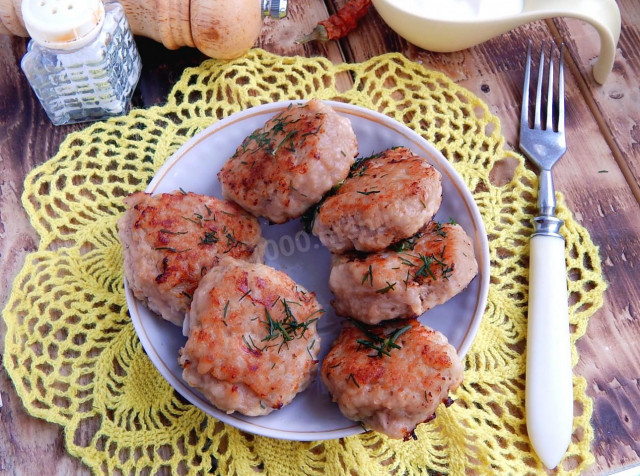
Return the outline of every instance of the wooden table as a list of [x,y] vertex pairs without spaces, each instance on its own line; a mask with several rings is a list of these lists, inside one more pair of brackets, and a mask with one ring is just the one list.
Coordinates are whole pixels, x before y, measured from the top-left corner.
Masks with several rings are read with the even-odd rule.
[[[597,461],[588,474],[601,474],[640,464],[640,289],[637,276],[640,259],[640,13],[637,0],[619,0],[623,24],[614,70],[605,85],[599,86],[593,80],[590,67],[599,52],[599,38],[593,27],[577,20],[557,20],[532,23],[473,48],[456,53],[438,54],[421,50],[394,34],[373,9],[344,41],[299,46],[294,41],[345,1],[291,0],[288,18],[279,22],[268,20],[257,46],[282,55],[326,56],[334,62],[359,62],[385,52],[399,52],[431,69],[440,70],[484,100],[500,119],[508,148],[516,149],[520,94],[524,63],[523,53],[528,37],[537,42],[551,38],[565,41],[569,49],[567,82],[569,150],[555,170],[556,187],[564,193],[568,205],[599,247],[608,286],[604,305],[591,319],[586,335],[579,342],[580,361],[574,370],[588,381],[587,392],[594,402],[593,426],[596,435],[592,450]],[[52,157],[67,134],[84,126],[52,127],[18,66],[26,46],[26,39],[0,35],[0,305],[4,308],[14,279],[29,252],[35,250],[37,238],[20,203],[24,177],[30,169]],[[27,415],[3,367],[0,371],[0,392],[4,405],[0,412],[0,474],[53,474],[85,474],[88,468],[66,453],[60,428]],[[205,57],[193,48],[170,52],[151,40],[137,38],[144,66],[133,104],[139,108],[163,103],[169,90],[186,66],[199,64]],[[0,337],[4,337],[5,325],[0,321]]]

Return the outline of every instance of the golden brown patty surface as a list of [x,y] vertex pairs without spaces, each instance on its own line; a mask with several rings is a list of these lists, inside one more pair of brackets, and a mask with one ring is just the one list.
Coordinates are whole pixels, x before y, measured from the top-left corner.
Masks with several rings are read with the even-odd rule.
[[471,240],[459,224],[431,222],[415,236],[383,251],[369,254],[353,253],[332,256],[329,286],[335,298],[333,304],[338,314],[371,324],[375,324],[387,319],[415,317],[429,309],[448,300],[463,290],[477,274],[478,268]]
[[308,292],[283,272],[262,264],[254,264],[226,258],[204,277],[195,293],[189,316],[187,341],[178,360],[184,369],[183,378],[191,385],[197,388],[218,408],[229,413],[236,411],[250,416],[264,415],[291,402],[295,395],[305,389],[316,376],[321,341],[316,329],[316,322],[323,312],[313,293]]
[[125,199],[127,210],[118,222],[118,231],[123,247],[125,275],[129,286],[135,296],[147,304],[150,309],[176,325],[181,325],[191,302],[191,298],[202,276],[225,256],[252,261],[262,261],[265,245],[258,220],[232,202],[198,194],[178,192],[153,196],[142,192],[136,192]]
[[415,319],[395,321],[378,326],[367,326],[347,321],[323,362],[321,373],[322,380],[344,415],[351,420],[362,422],[366,428],[375,430],[394,438],[408,438],[419,423],[430,420],[439,404],[448,400],[449,392],[454,390],[461,384],[463,368],[455,350],[443,334],[423,326]]
[[263,216],[275,223],[281,223],[300,216],[311,206],[319,202],[323,195],[346,177],[357,153],[357,139],[347,118],[338,114],[328,105],[318,100],[311,100],[301,105],[293,105],[270,119],[265,125],[248,136],[238,148],[235,153],[223,166],[218,176],[225,197],[234,201],[256,216]]
[[341,253],[351,249],[368,252],[382,250],[396,241],[410,237],[432,219],[440,206],[442,198],[441,174],[423,158],[414,154],[407,148],[399,147],[387,150],[376,156],[360,161],[337,191],[323,202],[314,219],[313,232],[333,253]]

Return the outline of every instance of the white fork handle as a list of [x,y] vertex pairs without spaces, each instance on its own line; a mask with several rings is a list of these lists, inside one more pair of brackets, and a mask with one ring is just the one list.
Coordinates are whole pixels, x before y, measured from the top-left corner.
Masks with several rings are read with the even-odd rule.
[[530,242],[529,304],[526,369],[526,389],[525,396],[527,428],[530,440],[537,454],[546,467],[553,468],[557,466],[567,450],[571,438],[573,422],[573,393],[571,355],[569,333],[567,283],[564,238],[557,236],[533,235]]

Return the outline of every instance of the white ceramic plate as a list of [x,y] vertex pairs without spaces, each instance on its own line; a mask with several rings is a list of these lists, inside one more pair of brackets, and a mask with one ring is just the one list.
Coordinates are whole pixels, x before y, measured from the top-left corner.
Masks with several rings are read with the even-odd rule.
[[[405,146],[425,157],[443,174],[443,203],[435,219],[447,222],[451,217],[462,226],[472,239],[479,265],[479,274],[463,292],[446,303],[427,312],[420,317],[421,322],[444,333],[462,357],[467,352],[475,336],[485,309],[489,282],[489,254],[485,229],[474,200],[456,171],[435,148],[407,127],[377,112],[344,103],[327,102],[339,113],[349,118],[358,138],[360,156],[368,156],[394,146]],[[360,425],[343,417],[318,378],[306,391],[298,395],[291,404],[266,416],[248,417],[237,413],[227,414],[218,410],[197,391],[186,384],[177,361],[178,351],[186,341],[181,329],[158,317],[135,299],[125,282],[126,297],[132,321],[147,354],[164,378],[187,400],[215,418],[247,432],[276,438],[306,441],[338,438],[362,432]],[[233,115],[212,125],[195,136],[169,158],[145,190],[152,194],[181,190],[222,197],[217,173],[243,139],[277,113],[292,104],[288,101],[258,106]],[[326,311],[318,324],[322,345],[322,358],[340,329],[340,318],[336,316],[330,304],[332,295],[328,287],[330,254],[315,237],[305,233],[298,220],[280,225],[270,225],[261,219],[263,235],[268,241],[265,263],[287,273],[297,282],[315,293]]]

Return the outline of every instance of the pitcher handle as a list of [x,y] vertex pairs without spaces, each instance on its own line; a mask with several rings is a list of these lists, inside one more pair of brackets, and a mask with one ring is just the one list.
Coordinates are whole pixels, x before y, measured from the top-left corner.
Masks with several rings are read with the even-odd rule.
[[563,16],[579,19],[591,24],[598,31],[600,38],[600,54],[593,67],[593,75],[596,82],[603,85],[612,70],[615,58],[616,49],[621,29],[621,17],[618,5],[614,0],[525,0],[522,14],[528,21]]

